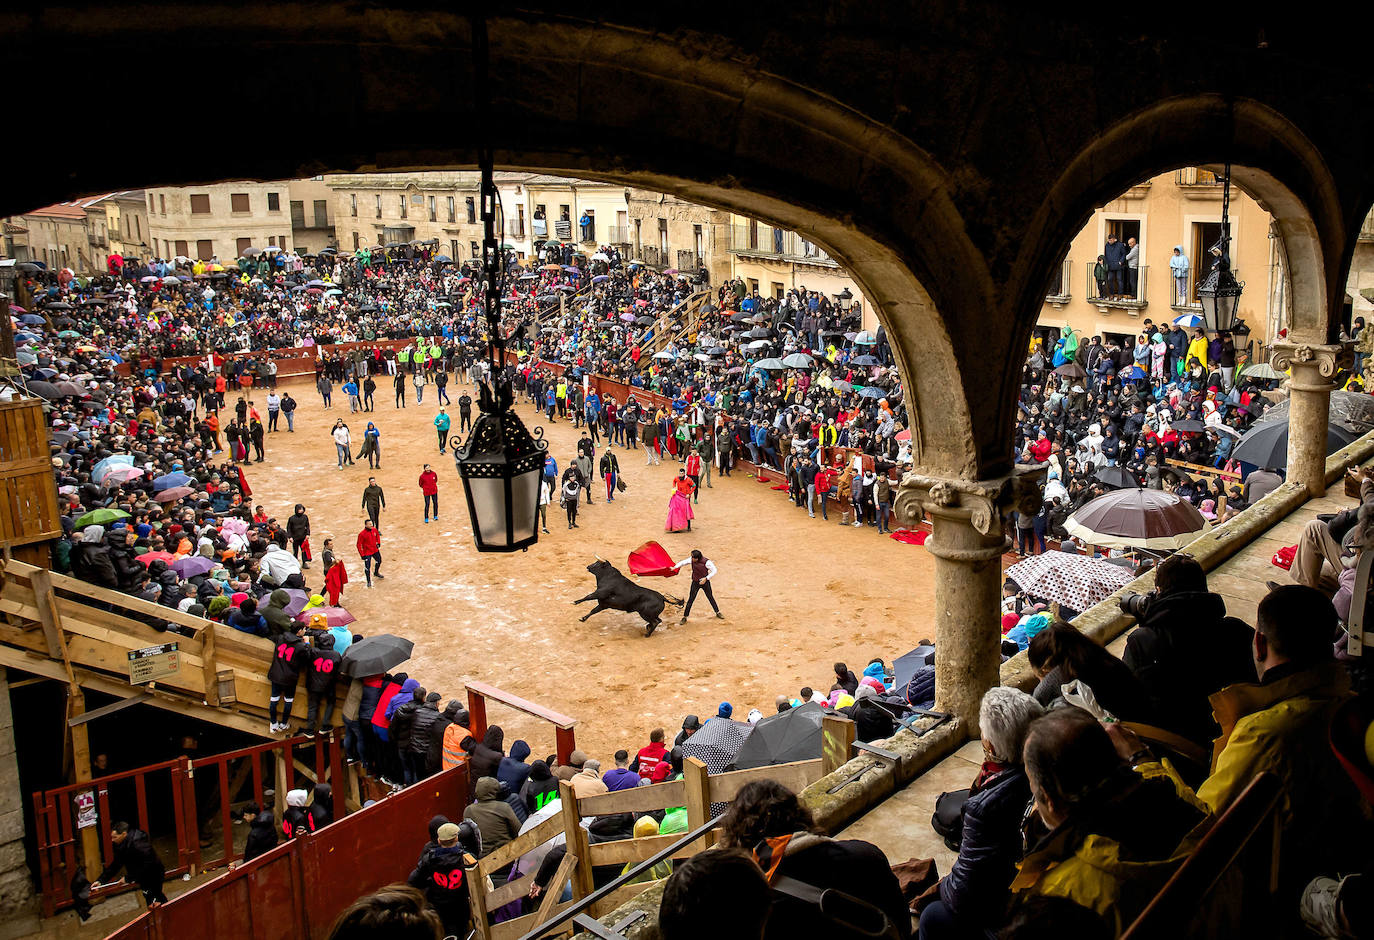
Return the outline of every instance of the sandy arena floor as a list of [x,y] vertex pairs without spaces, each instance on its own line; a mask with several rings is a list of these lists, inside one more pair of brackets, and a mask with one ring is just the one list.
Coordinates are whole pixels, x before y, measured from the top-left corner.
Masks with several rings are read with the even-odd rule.
[[[257,503],[283,522],[298,499],[308,506],[316,555],[329,535],[351,578],[341,601],[358,619],[359,633],[392,632],[414,638],[416,650],[407,671],[431,691],[464,699],[463,681],[477,678],[578,719],[577,744],[605,764],[619,746],[635,752],[656,725],[675,733],[684,714],[714,715],[718,702],[728,699],[741,720],[752,706],[771,714],[775,696],[811,684],[828,689],[836,659],[860,670],[874,654],[889,661],[931,634],[932,562],[925,550],[864,530],[810,518],[778,492],[740,472],[702,492],[691,534],[663,532],[675,462],[645,468],[644,451],[615,448],[629,489],[608,505],[600,484],[570,532],[561,508],[550,506],[550,533],[525,554],[477,554],[452,454],[438,455],[432,385],[419,406],[410,387],[405,410],[393,409],[389,380],[381,379],[375,414],[349,415],[347,399],[336,390],[328,411],[308,381],[282,383],[298,400],[295,434],[268,434],[265,462],[244,468]],[[579,624],[593,604],[571,605],[596,586],[585,568],[599,554],[626,572],[628,552],[653,538],[679,560],[697,547],[720,568],[712,586],[726,620],[717,620],[701,595],[687,625],[678,626],[682,609],[669,605],[656,635],[645,639],[639,615],[604,611]],[[354,542],[364,518],[359,502],[370,472],[364,460],[339,472],[329,431],[336,416],[345,418],[357,443],[369,418],[381,429],[382,469],[374,471],[388,498],[381,520],[385,580],[368,590]],[[506,729],[506,743],[524,737],[540,757],[553,751],[553,728],[503,706],[491,706],[488,719]],[[418,477],[425,461],[439,474],[442,521],[424,524]],[[543,426],[561,473],[574,454],[578,431],[562,420]],[[644,578],[647,585],[685,599],[689,585],[685,572],[674,578]],[[308,587],[319,591],[323,578],[318,563],[306,572]],[[535,424],[531,405],[516,406],[527,426]],[[265,393],[256,389],[254,399],[265,417]],[[463,386],[449,388],[455,404]],[[458,427],[456,403],[449,411]]]

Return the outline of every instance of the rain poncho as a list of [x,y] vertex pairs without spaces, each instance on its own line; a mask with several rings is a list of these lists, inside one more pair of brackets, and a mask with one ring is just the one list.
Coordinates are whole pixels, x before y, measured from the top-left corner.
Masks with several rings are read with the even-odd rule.
[[[626,883],[635,884],[666,879],[672,872],[672,863],[668,860],[663,860]],[[634,824],[633,837],[637,839],[653,837],[660,834],[660,829],[656,820],[652,817],[646,815],[639,818]],[[639,862],[627,862],[622,870],[622,876],[628,874]]]

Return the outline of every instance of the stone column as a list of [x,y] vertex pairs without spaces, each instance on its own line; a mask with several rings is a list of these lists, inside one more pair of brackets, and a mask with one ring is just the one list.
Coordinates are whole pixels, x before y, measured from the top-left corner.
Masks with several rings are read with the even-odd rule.
[[1290,393],[1289,434],[1287,457],[1287,481],[1303,483],[1312,498],[1321,496],[1326,492],[1325,472],[1330,395],[1334,388],[1332,380],[1339,370],[1350,365],[1354,358],[1348,346],[1313,344],[1297,341],[1274,344],[1270,362],[1277,371],[1292,371],[1286,383]]
[[32,875],[26,862],[24,841],[25,823],[22,802],[28,795],[21,789],[13,731],[13,719],[6,670],[0,667],[0,910],[4,916],[0,923],[0,938],[17,937],[36,931],[38,927],[37,905]]
[[1000,587],[1002,582],[1001,557],[1009,546],[1003,530],[1003,515],[1014,509],[1025,512],[1037,512],[1044,468],[1025,468],[1010,476],[984,482],[933,477],[917,472],[909,473],[902,482],[893,508],[901,525],[913,528],[927,512],[933,519],[933,532],[925,547],[936,558],[934,620],[936,652],[936,710],[952,712],[970,735],[978,735],[978,711],[984,691],[998,683],[1000,666]]

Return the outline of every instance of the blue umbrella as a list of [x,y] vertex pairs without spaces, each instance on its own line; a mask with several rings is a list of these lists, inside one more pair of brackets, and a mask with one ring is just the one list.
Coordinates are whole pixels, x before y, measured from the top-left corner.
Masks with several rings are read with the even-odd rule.
[[173,472],[157,477],[152,481],[154,490],[158,492],[176,487],[185,486],[192,482],[193,478],[181,471],[173,471]]
[[597,275],[592,278],[592,283],[599,283],[607,281],[610,279],[608,275]]
[[442,255],[438,255],[433,259],[437,262],[442,263],[451,263],[452,261],[450,256],[440,254]]
[[14,333],[14,339],[17,341],[38,341],[41,337],[36,334],[24,331],[18,331]]
[[1127,379],[1136,380],[1144,378],[1146,374],[1143,368],[1138,365],[1131,365],[1121,372],[1122,379]]
[[859,393],[860,397],[879,399],[887,397],[887,392],[882,389],[873,386],[869,386],[862,389]]
[[1203,325],[1204,319],[1200,314],[1184,314],[1174,319],[1173,323],[1182,327],[1195,327]]
[[100,482],[108,472],[117,466],[132,466],[134,462],[133,455],[117,454],[103,459],[94,466],[91,476],[93,481]]
[[856,335],[853,341],[856,345],[876,345],[877,341],[876,333],[868,331],[862,331]]
[[41,325],[45,323],[44,318],[35,314],[24,314],[19,317],[20,322],[23,323],[33,325]]

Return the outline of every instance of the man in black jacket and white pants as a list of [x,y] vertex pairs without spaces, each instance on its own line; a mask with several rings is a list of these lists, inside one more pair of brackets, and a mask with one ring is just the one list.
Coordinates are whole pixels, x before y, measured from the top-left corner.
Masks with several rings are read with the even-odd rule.
[[717,572],[715,563],[705,558],[699,550],[693,549],[689,558],[675,564],[675,570],[679,570],[690,565],[692,582],[680,624],[686,623],[694,601],[699,592],[703,592],[710,603],[718,619],[724,619],[714,598],[710,582]]

